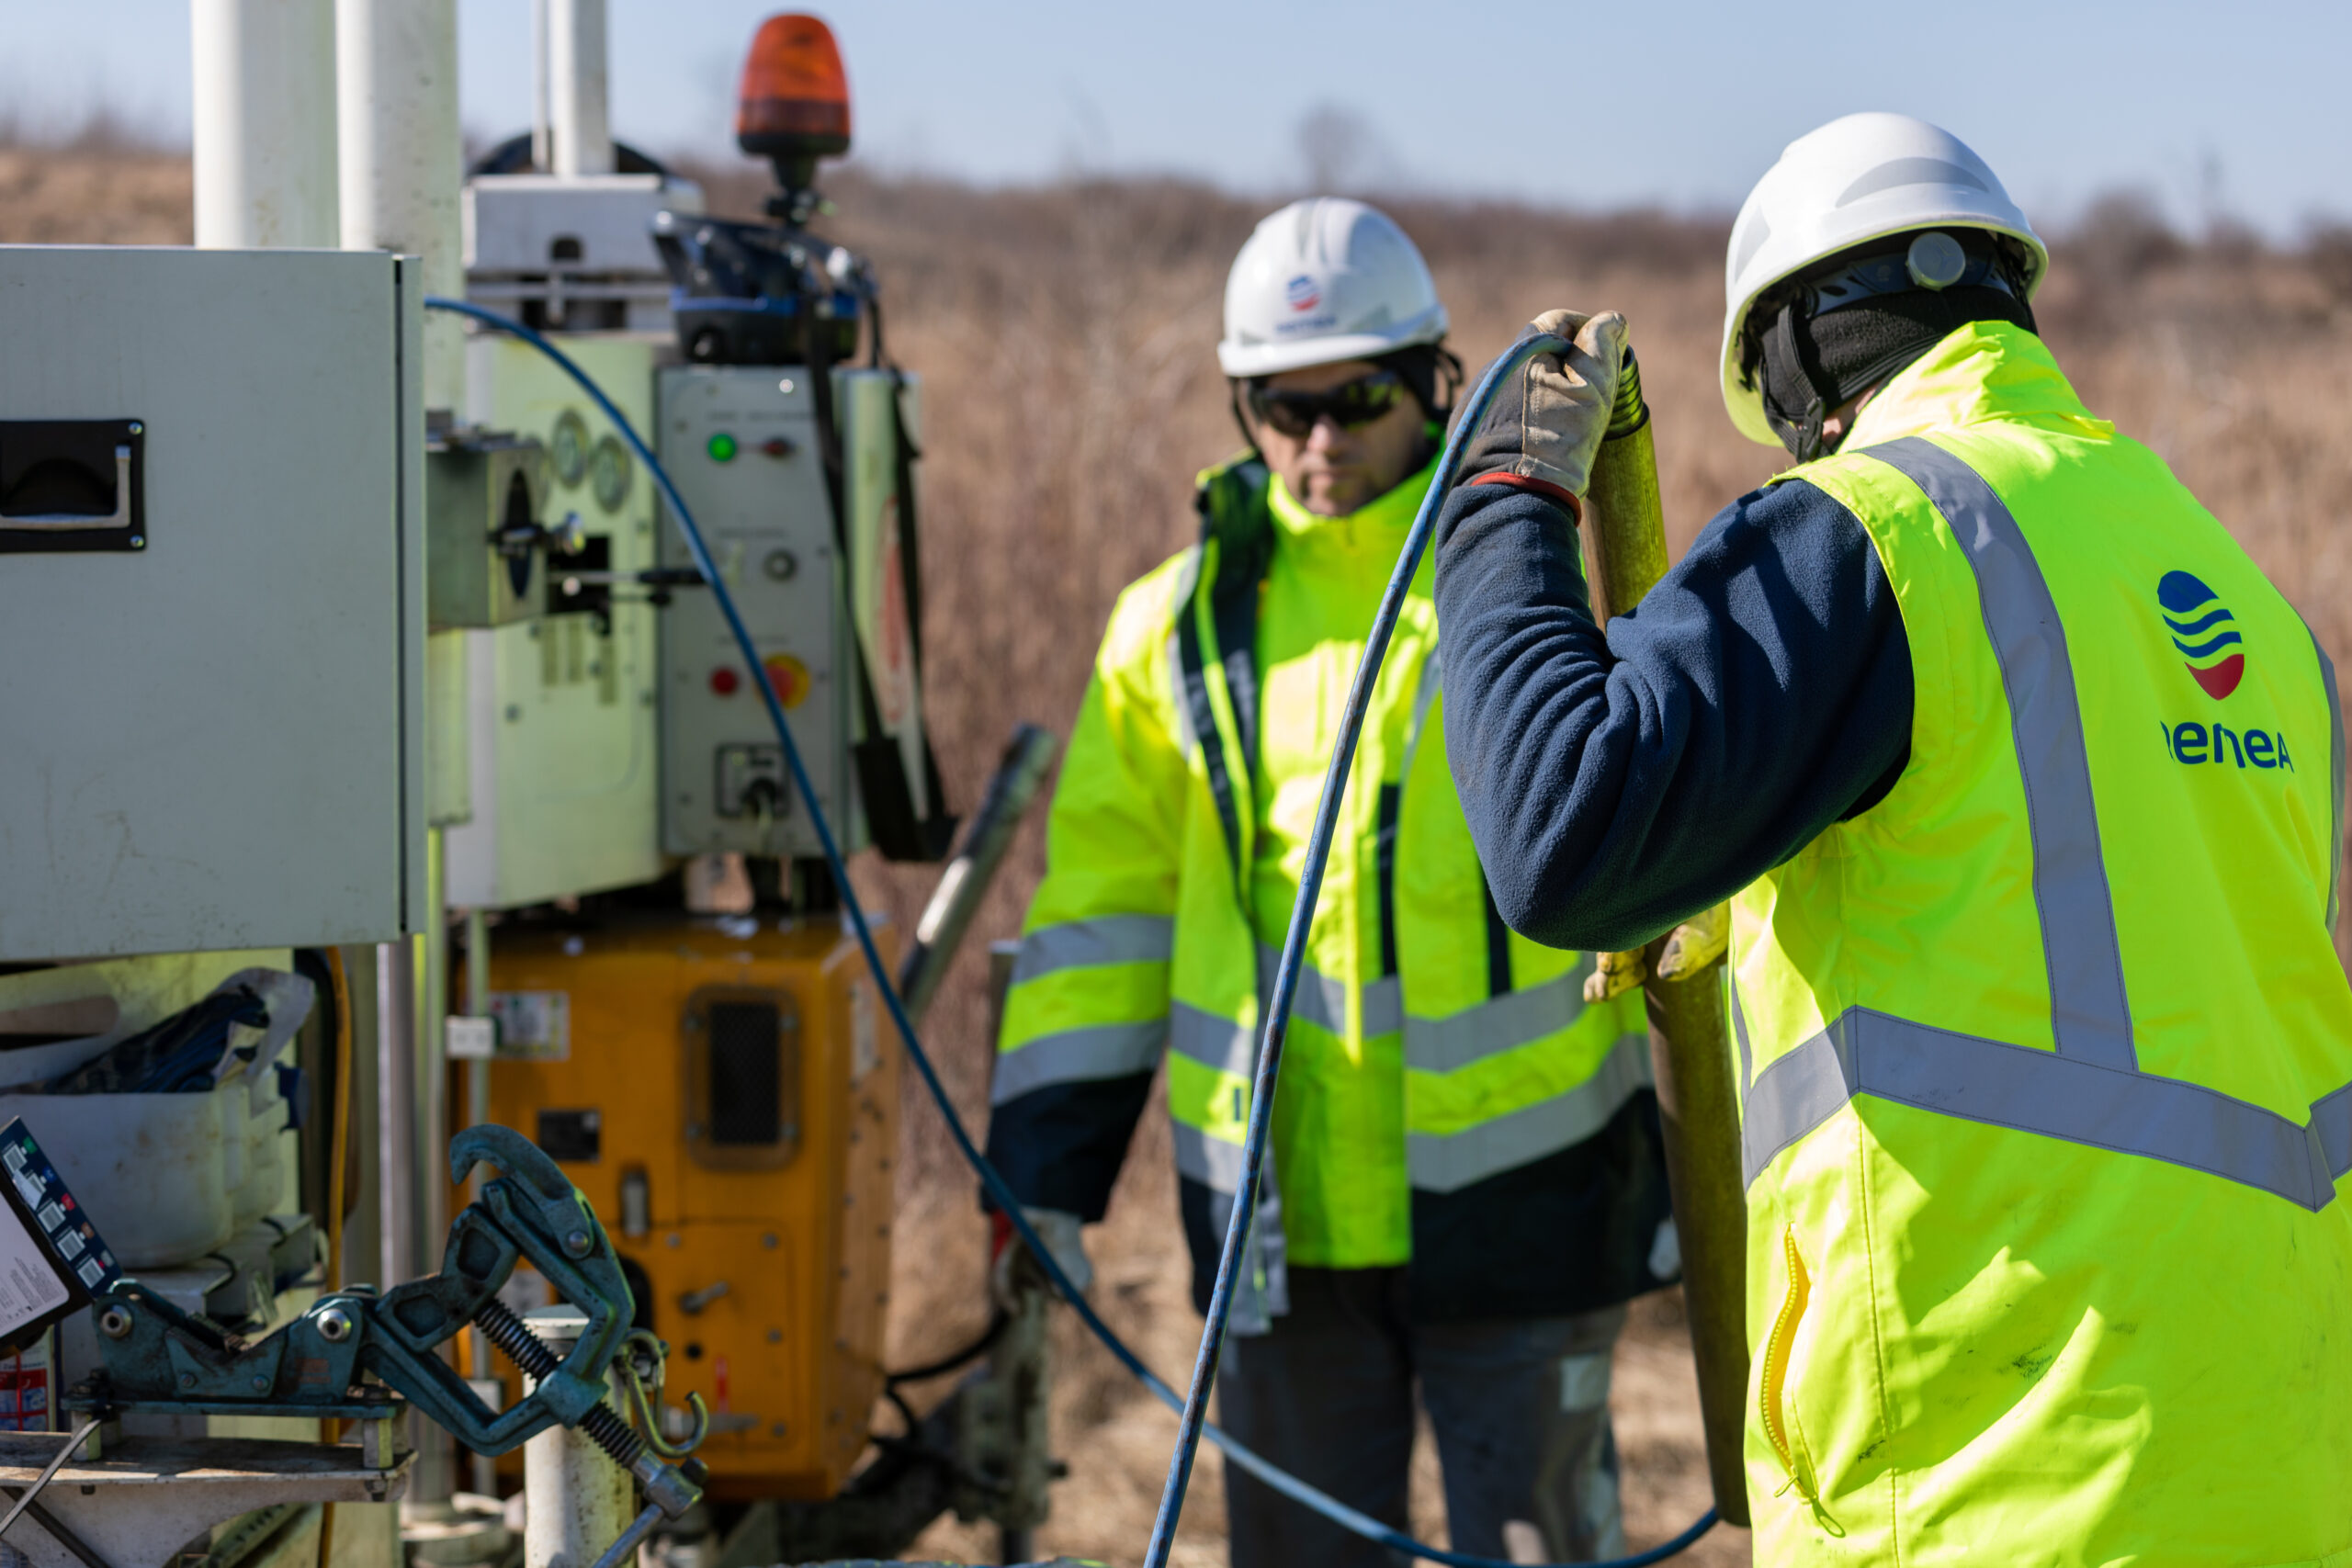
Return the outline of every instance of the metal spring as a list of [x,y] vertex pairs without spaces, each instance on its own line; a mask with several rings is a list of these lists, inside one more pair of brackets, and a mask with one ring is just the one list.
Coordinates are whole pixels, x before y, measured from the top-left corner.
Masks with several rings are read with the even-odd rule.
[[[560,1359],[503,1302],[493,1297],[478,1309],[473,1321],[482,1333],[524,1372],[537,1381],[544,1381],[560,1370]],[[583,1417],[578,1427],[624,1470],[632,1470],[644,1449],[644,1439],[607,1404],[601,1403]]]

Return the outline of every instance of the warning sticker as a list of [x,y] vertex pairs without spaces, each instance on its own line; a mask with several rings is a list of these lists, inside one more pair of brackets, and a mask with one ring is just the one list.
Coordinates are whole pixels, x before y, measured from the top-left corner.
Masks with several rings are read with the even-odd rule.
[[561,991],[492,992],[489,997],[492,1016],[496,1021],[496,1054],[500,1058],[552,1061],[568,1060],[570,1054],[569,994]]
[[0,1205],[0,1339],[5,1339],[18,1329],[69,1304],[72,1292],[59,1278],[46,1250],[13,1206]]

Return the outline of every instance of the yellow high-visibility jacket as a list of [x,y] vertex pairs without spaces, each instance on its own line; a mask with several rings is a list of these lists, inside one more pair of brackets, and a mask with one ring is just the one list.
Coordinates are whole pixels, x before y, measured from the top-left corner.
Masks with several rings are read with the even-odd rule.
[[[1308,514],[1251,458],[1202,475],[1202,540],[1127,589],[1114,611],[1066,757],[1049,822],[1048,873],[1032,905],[999,1043],[989,1149],[1025,1202],[1099,1219],[1162,1055],[1197,1299],[1205,1303],[1237,1179],[1261,1013],[1342,707],[1379,597],[1434,468],[1347,518]],[[1668,1213],[1639,997],[1587,1006],[1580,990],[1591,959],[1514,937],[1497,916],[1450,777],[1442,741],[1437,629],[1426,565],[1407,603],[1369,714],[1310,939],[1278,1089],[1271,1170],[1237,1321],[1283,1310],[1283,1266],[1411,1267],[1414,1311],[1426,1318],[1549,1314],[1587,1310],[1656,1286],[1677,1267],[1659,1233]]]
[[1736,899],[1734,958],[1748,1211],[1752,1399],[1747,1460],[1759,1564],[2352,1564],[2352,997],[2332,943],[2342,836],[2344,745],[2333,670],[2296,612],[2156,457],[2089,416],[2034,335],[2002,323],[1963,327],[1883,388],[1838,455],[1791,471],[1844,504],[1870,533],[1900,605],[1917,689],[1908,766],[1883,801],[1826,831]]

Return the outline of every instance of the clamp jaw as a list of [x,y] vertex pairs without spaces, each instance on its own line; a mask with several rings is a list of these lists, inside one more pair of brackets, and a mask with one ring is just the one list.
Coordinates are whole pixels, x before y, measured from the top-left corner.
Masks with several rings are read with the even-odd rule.
[[[634,1301],[611,1245],[593,1209],[547,1155],[508,1127],[482,1124],[458,1134],[448,1151],[453,1182],[486,1163],[501,1172],[451,1224],[441,1272],[382,1292],[359,1285],[321,1297],[299,1319],[259,1341],[249,1341],[126,1279],[92,1303],[106,1366],[64,1398],[68,1408],[106,1416],[127,1411],[378,1419],[401,1413],[395,1393],[479,1454],[502,1455],[551,1427],[581,1427],[640,1483],[653,1514],[676,1518],[701,1498],[702,1464],[663,1462],[686,1453],[639,1434],[606,1400],[608,1372],[617,1359],[640,1416],[653,1426],[639,1377],[626,1352],[650,1335],[632,1334]],[[531,1391],[503,1411],[492,1411],[436,1351],[474,1325],[536,1381]],[[497,1295],[519,1262],[528,1260],[565,1301],[588,1318],[570,1353],[559,1359]],[[698,1432],[707,1425],[695,1399]]]

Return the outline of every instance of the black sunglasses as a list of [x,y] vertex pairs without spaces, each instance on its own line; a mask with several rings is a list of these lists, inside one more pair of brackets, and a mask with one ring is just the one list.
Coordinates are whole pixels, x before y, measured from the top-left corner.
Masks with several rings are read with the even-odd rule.
[[1389,412],[1409,390],[1396,373],[1384,368],[1321,392],[1278,390],[1253,380],[1247,389],[1248,404],[1254,418],[1287,438],[1305,439],[1321,419],[1329,418],[1341,430],[1353,430],[1375,422]]

